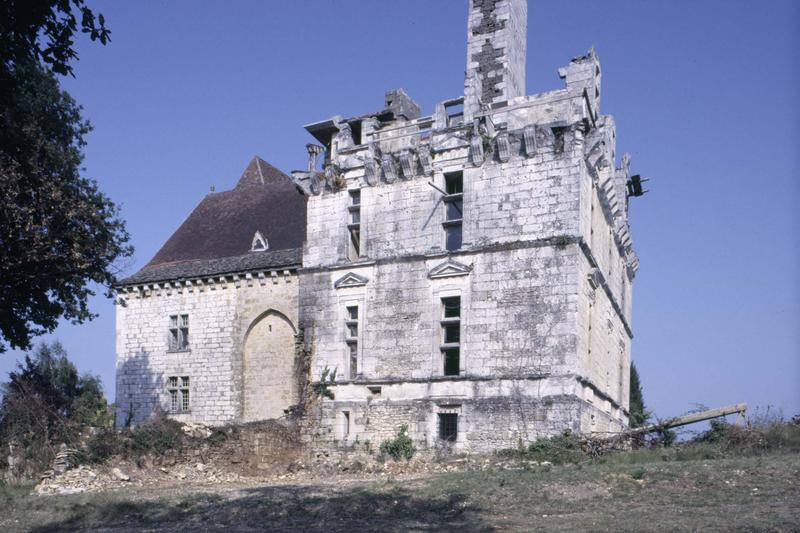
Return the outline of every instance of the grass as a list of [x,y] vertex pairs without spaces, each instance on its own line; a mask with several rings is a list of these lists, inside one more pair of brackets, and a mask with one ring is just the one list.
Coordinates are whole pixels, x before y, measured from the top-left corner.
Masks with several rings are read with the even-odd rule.
[[691,452],[674,450],[644,450],[614,455],[592,463],[537,466],[527,462],[509,463],[510,467],[427,475],[402,479],[329,480],[315,484],[188,486],[132,489],[116,492],[43,497],[29,495],[29,488],[0,488],[0,531],[65,531],[103,529],[107,531],[151,530],[308,531],[333,532],[367,530],[408,531],[512,531],[541,529],[558,531],[725,530],[795,530],[800,522],[800,455],[791,451],[771,451],[756,455],[714,456],[713,447],[699,446]]

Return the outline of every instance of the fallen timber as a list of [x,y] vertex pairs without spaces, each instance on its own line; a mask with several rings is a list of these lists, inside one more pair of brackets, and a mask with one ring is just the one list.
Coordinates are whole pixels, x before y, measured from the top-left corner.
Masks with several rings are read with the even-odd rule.
[[742,417],[746,411],[747,407],[745,402],[728,406],[705,410],[667,419],[654,424],[631,429],[609,436],[601,436],[595,435],[583,438],[581,444],[584,451],[593,456],[601,455],[614,449],[628,448],[635,439],[640,439],[646,434],[669,429],[724,416],[737,413]]
[[741,403],[713,409],[710,409],[672,418],[653,424],[629,430],[623,433],[631,436],[649,433],[687,425],[698,422],[736,413],[743,415],[746,411],[747,407],[745,403]]

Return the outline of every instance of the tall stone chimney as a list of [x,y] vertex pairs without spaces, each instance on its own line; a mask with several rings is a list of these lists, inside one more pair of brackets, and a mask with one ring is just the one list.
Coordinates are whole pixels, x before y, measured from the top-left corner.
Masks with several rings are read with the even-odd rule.
[[467,59],[467,65],[465,83],[465,114],[471,116],[480,106],[508,100],[525,94],[525,77],[527,18],[527,0],[469,0]]

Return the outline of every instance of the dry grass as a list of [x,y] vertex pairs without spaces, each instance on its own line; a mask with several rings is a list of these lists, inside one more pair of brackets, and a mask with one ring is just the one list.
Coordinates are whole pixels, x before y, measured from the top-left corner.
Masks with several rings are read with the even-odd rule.
[[800,525],[800,454],[780,451],[758,455],[716,458],[700,453],[698,457],[660,457],[657,452],[622,454],[602,462],[579,465],[530,466],[524,462],[514,469],[458,472],[393,479],[332,480],[314,484],[266,484],[164,487],[66,496],[30,496],[28,488],[0,489],[0,531],[64,531],[87,530],[122,531],[144,530],[155,531],[338,531],[523,531],[527,530],[600,531],[728,530],[793,531]]

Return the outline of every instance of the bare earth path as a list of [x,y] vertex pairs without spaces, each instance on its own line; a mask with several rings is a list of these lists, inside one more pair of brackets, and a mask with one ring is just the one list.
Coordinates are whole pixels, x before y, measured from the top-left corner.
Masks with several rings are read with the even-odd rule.
[[59,496],[34,496],[26,489],[0,489],[0,531],[305,531],[346,532],[357,531],[676,531],[699,530],[800,531],[800,454],[775,453],[756,457],[632,464],[599,464],[526,467],[399,477],[334,477],[322,481],[286,483],[238,483],[211,485],[185,484]]

